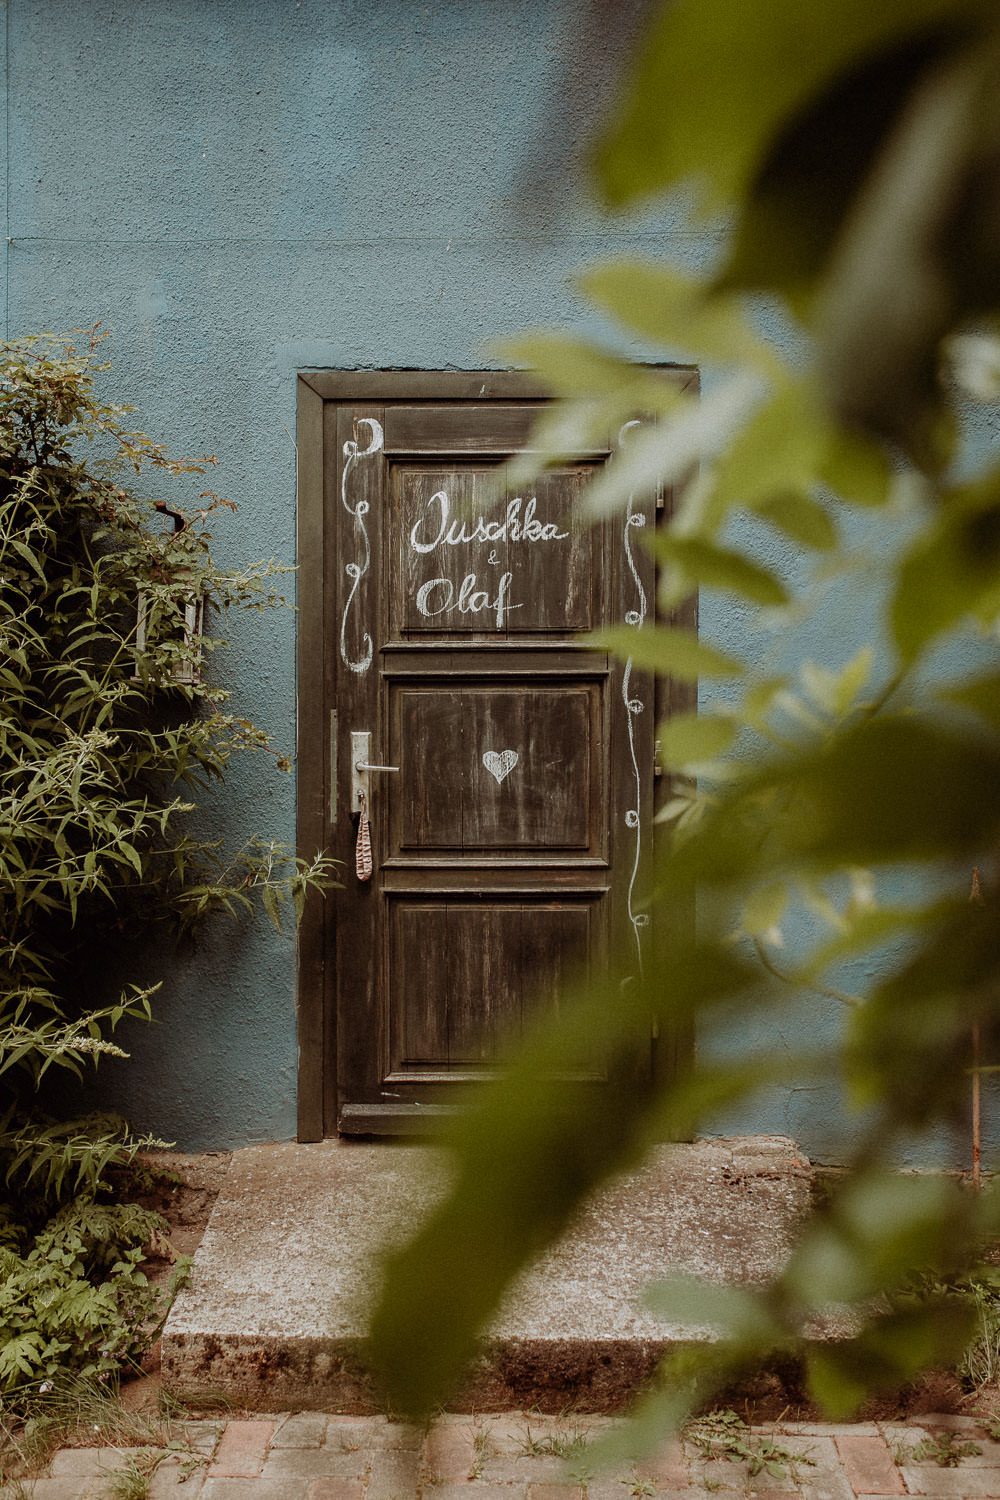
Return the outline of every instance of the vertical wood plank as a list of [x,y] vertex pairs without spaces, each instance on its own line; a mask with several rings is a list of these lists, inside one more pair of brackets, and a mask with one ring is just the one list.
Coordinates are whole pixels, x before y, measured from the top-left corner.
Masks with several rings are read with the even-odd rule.
[[535,477],[530,486],[507,497],[509,506],[519,501],[518,519],[533,537],[512,543],[510,561],[513,592],[527,604],[510,617],[510,634],[539,633],[566,640],[597,625],[598,616],[594,612],[595,541],[600,533],[581,512],[577,503],[593,470],[592,465],[567,465]]
[[[384,410],[376,405],[333,408],[334,432],[328,432],[328,505],[337,519],[332,529],[339,538],[339,548],[328,564],[328,593],[331,601],[330,652],[335,664],[334,686],[341,743],[349,750],[351,732],[370,732],[373,756],[382,761],[381,724],[380,653],[385,634],[385,584],[382,533],[385,508],[386,474],[382,442]],[[350,814],[351,757],[348,752],[340,755],[336,847],[344,865],[344,889],[336,894],[335,913],[341,939],[336,948],[337,1000],[337,1091],[352,1097],[378,1097],[386,1042],[384,1012],[381,1004],[384,936],[377,879],[359,882],[353,865],[358,816]],[[377,869],[385,848],[384,778],[373,776],[370,815],[372,845]]]
[[[610,709],[611,722],[609,775],[615,801],[611,827],[611,855],[614,874],[610,912],[612,946],[619,956],[624,985],[654,971],[655,962],[647,906],[652,870],[652,832],[656,695],[653,674],[637,669],[630,661],[614,660]],[[655,617],[655,567],[646,542],[656,522],[655,497],[630,497],[625,513],[614,516],[606,523],[613,587],[606,604],[612,620],[625,623],[638,631],[653,624]],[[653,1044],[652,1017],[636,1021],[631,1051],[623,1048],[614,1065],[620,1076],[632,1080],[637,1087],[649,1087]]]
[[[694,1056],[694,1030],[690,1019],[663,1015],[652,1048],[653,1080],[661,1086],[676,1078],[690,1066]],[[675,714],[696,711],[698,706],[698,684],[663,676],[656,681],[658,726]],[[659,921],[652,932],[653,962],[662,970],[662,944],[668,933],[694,932],[696,918],[695,897],[692,891],[685,899],[676,901],[669,911],[661,911]],[[699,598],[696,592],[673,610],[664,623],[682,627],[697,633],[699,622]],[[654,808],[657,812],[669,801],[677,786],[676,779],[664,773],[656,780]],[[683,486],[671,486],[664,494],[663,519],[668,520],[674,514]],[[662,855],[671,836],[669,828],[654,822],[654,846],[658,858]]]
[[[327,637],[323,572],[324,509],[323,462],[323,400],[308,384],[298,381],[297,574],[299,625],[297,648],[297,759],[296,763],[297,851],[299,858],[310,859],[326,846],[326,809],[328,797],[326,734],[327,701],[324,692],[324,656]],[[324,1069],[334,1042],[326,1027],[327,930],[323,897],[313,891],[308,896],[297,936],[298,1138],[303,1141],[320,1140],[324,1133]]]
[[458,902],[450,905],[448,936],[448,1060],[452,1069],[493,1064],[505,1046],[519,1033],[521,1020],[520,907],[508,901],[474,906]]
[[448,958],[448,911],[446,902],[392,901],[388,963],[389,1013],[388,1071],[395,1073],[405,1068],[441,1066],[447,1056],[447,1008],[443,1002],[449,989]]

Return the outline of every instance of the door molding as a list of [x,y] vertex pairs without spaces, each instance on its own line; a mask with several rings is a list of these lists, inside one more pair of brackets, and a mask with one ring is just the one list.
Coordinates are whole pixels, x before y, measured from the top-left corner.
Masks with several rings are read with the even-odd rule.
[[[513,371],[304,371],[298,375],[297,555],[298,569],[297,714],[297,852],[305,860],[328,846],[336,808],[330,768],[347,749],[340,744],[333,689],[333,653],[326,648],[336,624],[324,582],[335,538],[327,517],[339,497],[327,494],[329,467],[325,450],[336,434],[336,409],[340,403],[405,400],[408,404],[513,400],[543,406],[547,392],[532,375]],[[309,1142],[336,1132],[336,1039],[334,1035],[335,931],[323,896],[310,891],[297,940],[298,1085],[298,1139]],[[696,705],[696,686],[667,680],[656,682],[655,705],[657,720]],[[664,367],[683,389],[698,389],[698,372],[689,367]],[[674,618],[696,628],[697,599],[691,598]],[[671,1038],[665,1050],[686,1049],[687,1039]],[[664,510],[672,509],[672,492],[666,493]],[[662,1056],[660,1066],[671,1067],[672,1058]]]

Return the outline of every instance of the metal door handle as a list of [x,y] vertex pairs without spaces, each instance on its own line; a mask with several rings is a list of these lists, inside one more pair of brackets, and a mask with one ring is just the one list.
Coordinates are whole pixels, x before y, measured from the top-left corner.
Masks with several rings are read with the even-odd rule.
[[363,798],[370,814],[372,802],[369,775],[373,772],[398,772],[400,767],[374,763],[370,760],[372,736],[370,732],[351,732],[351,812],[361,812]]

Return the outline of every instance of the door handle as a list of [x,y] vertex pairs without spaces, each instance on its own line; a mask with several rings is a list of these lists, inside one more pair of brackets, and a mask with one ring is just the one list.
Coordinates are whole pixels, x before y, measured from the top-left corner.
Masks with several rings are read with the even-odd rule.
[[351,811],[355,813],[362,811],[362,798],[370,812],[371,807],[370,772],[399,772],[399,767],[374,763],[370,761],[372,736],[370,732],[351,732]]

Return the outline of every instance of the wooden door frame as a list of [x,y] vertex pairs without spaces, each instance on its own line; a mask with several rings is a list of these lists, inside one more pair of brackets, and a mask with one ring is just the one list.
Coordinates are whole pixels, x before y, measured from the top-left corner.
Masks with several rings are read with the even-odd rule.
[[[298,375],[297,488],[298,637],[297,642],[297,852],[307,860],[328,844],[331,818],[331,767],[337,752],[332,653],[326,650],[331,625],[324,582],[335,541],[334,527],[326,523],[334,500],[326,492],[325,413],[327,403],[405,401],[409,404],[494,400],[544,404],[549,394],[530,374],[514,371],[337,371],[305,371]],[[323,898],[314,891],[309,895],[297,939],[298,1093],[298,1140],[314,1141],[336,1132],[335,971],[332,954],[335,935]],[[656,720],[697,705],[697,686],[665,679],[656,683]],[[684,389],[698,389],[698,371],[689,367],[668,366]],[[677,618],[690,626],[697,626],[697,601],[695,597],[684,605]],[[672,1048],[687,1045],[683,1040],[673,1039]]]

